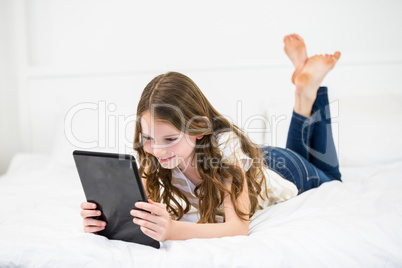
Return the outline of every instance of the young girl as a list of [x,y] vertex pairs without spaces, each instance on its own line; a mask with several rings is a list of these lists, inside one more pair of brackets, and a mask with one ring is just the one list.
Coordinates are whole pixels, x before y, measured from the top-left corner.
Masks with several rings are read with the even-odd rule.
[[[286,149],[270,147],[261,148],[254,144],[241,129],[231,123],[215,110],[192,80],[181,73],[171,72],[157,76],[144,89],[137,110],[138,118],[135,131],[134,148],[137,152],[144,184],[149,202],[137,202],[135,206],[148,212],[132,209],[133,222],[138,225],[145,234],[158,241],[231,236],[248,234],[249,220],[256,211],[276,203],[284,201],[328,181],[341,180],[337,157],[331,131],[331,119],[328,105],[327,88],[320,87],[321,82],[329,71],[333,68],[340,56],[339,51],[332,55],[319,55],[308,58],[304,42],[300,36],[293,34],[285,37],[285,51],[295,67],[292,80],[296,87],[295,104],[288,135]],[[85,232],[96,232],[105,228],[106,223],[90,217],[101,215],[94,203],[84,202],[81,206]],[[200,218],[198,224],[178,221],[192,207],[197,208]]]

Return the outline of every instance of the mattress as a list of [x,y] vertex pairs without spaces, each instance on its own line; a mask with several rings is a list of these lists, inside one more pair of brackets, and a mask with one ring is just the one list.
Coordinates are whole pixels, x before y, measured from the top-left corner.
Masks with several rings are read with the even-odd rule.
[[[184,241],[164,241],[159,249],[121,241],[109,240],[102,236],[84,233],[80,211],[80,204],[85,198],[75,167],[62,165],[47,155],[31,154],[20,154],[14,158],[6,175],[0,177],[0,267],[219,267],[398,267],[402,266],[402,168],[402,160],[377,165],[348,167],[341,169],[344,182],[337,181],[326,183],[318,188],[306,192],[288,201],[280,203],[257,212],[250,221],[249,236],[240,236],[210,239],[191,239]],[[197,222],[197,213],[193,212],[185,216],[184,221]]]

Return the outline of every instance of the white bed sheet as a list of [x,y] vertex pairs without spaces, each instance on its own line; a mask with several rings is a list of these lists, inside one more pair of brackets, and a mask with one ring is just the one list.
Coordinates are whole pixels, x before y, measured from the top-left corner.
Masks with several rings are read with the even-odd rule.
[[[377,166],[342,168],[344,182],[330,182],[288,201],[258,212],[251,221],[249,236],[241,236],[216,239],[193,239],[185,241],[167,241],[158,249],[120,241],[110,241],[103,237],[83,232],[79,205],[85,198],[75,169],[60,165],[45,156],[31,155],[18,155],[14,160],[7,174],[0,178],[0,267],[264,267],[401,267],[402,263],[402,161]],[[189,215],[186,220],[194,220],[194,215]]]

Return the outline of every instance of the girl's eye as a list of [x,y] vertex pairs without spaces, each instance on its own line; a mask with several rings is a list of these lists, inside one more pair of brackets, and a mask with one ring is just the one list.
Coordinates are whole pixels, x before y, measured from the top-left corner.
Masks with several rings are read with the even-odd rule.
[[168,142],[172,142],[177,140],[177,138],[166,138],[164,139]]
[[147,136],[142,136],[143,140],[147,141],[151,141],[149,140],[153,139]]

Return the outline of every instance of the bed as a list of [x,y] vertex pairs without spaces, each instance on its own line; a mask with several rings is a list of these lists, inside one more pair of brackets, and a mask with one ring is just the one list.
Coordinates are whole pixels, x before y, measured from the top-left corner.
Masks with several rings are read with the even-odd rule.
[[[95,82],[107,88],[119,79],[121,86],[116,88],[132,87],[137,83],[143,86],[150,77],[131,79],[123,77],[91,80],[66,78],[42,80],[35,79],[28,85],[31,91],[32,111],[31,115],[36,125],[31,132],[33,143],[33,152],[16,154],[6,174],[0,177],[0,267],[402,267],[402,144],[399,135],[402,119],[402,95],[395,93],[348,94],[347,90],[331,96],[334,121],[335,138],[340,157],[343,182],[331,182],[304,193],[292,199],[257,212],[251,220],[249,235],[214,239],[192,239],[184,241],[164,241],[160,249],[119,241],[113,241],[97,235],[84,233],[79,206],[85,199],[71,154],[75,147],[64,141],[69,134],[65,129],[69,114],[78,101],[65,92],[75,84],[88,83],[98,90],[95,103],[97,112],[104,106],[109,115],[118,109],[122,115],[134,108],[113,98],[121,93],[115,91],[113,95],[94,86]],[[290,102],[281,105],[253,106],[244,101],[243,109],[253,113],[259,108],[259,114],[269,118],[285,118],[268,131],[254,135],[258,142],[271,143],[273,139],[279,143],[285,138]],[[100,127],[91,123],[90,117],[100,113],[89,113],[74,114],[77,121],[70,126],[81,133],[74,132],[76,138],[92,140],[91,131]],[[125,116],[123,133],[132,133],[132,122]],[[204,80],[200,76],[194,79],[207,89],[207,81],[218,82],[210,77]],[[193,212],[185,216],[183,220],[193,222],[197,221],[197,214]],[[43,131],[45,124],[59,126],[63,130]],[[100,148],[98,143],[98,151],[116,151],[117,147],[105,146]],[[82,93],[88,99],[81,99],[79,103],[89,103],[91,94]],[[267,122],[255,121],[254,129]],[[216,84],[209,84],[209,88],[213,92]],[[137,91],[129,98],[139,98]],[[53,138],[47,149],[42,148]],[[279,102],[287,98],[284,93]],[[105,140],[110,142],[110,132]],[[253,104],[260,104],[257,98]],[[65,122],[61,126],[55,122]]]

